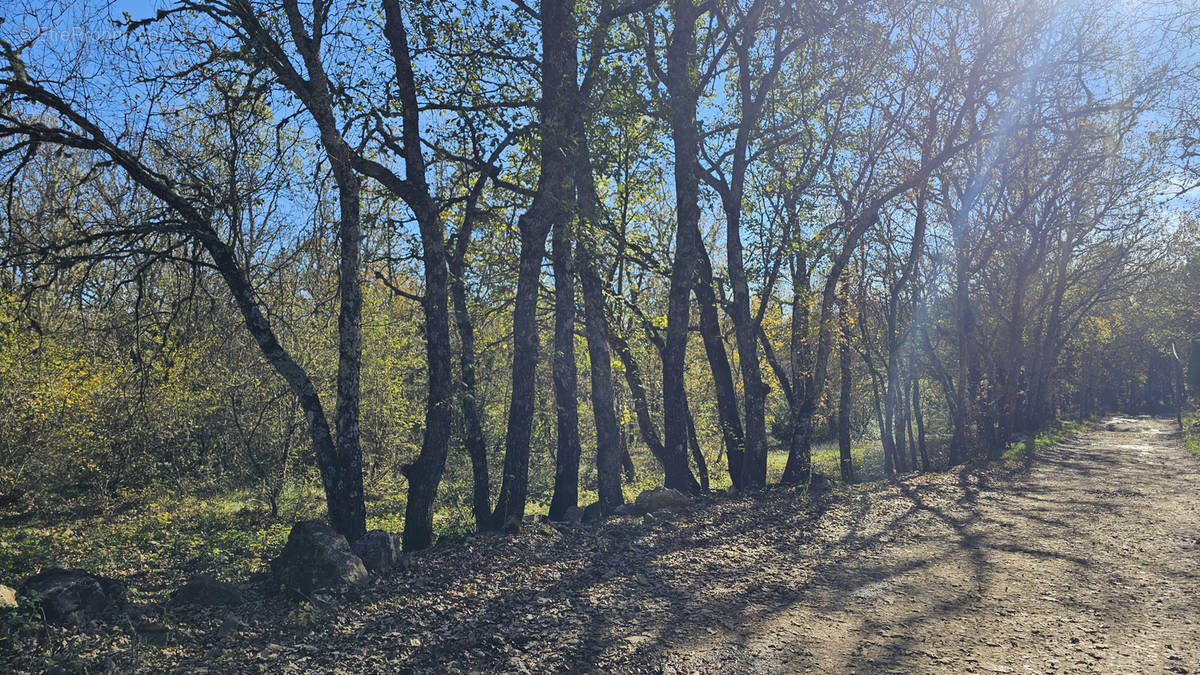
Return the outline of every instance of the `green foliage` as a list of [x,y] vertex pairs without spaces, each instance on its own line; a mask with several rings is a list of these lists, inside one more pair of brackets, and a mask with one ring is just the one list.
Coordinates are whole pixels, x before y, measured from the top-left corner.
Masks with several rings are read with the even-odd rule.
[[999,461],[1004,462],[1017,462],[1034,455],[1043,449],[1052,446],[1086,430],[1091,425],[1091,420],[1066,420],[1058,423],[1055,428],[1044,431],[1009,444]]
[[1184,424],[1183,429],[1183,440],[1188,451],[1194,455],[1200,457],[1200,425],[1200,414],[1194,412],[1184,415],[1183,420]]
[[[299,499],[288,508],[287,518],[272,520],[261,502],[243,493],[203,498],[173,495],[145,502],[121,501],[102,511],[81,500],[60,503],[58,510],[29,513],[0,540],[0,576],[12,580],[47,566],[79,567],[99,574],[129,579],[132,593],[156,591],[165,584],[177,583],[192,573],[202,572],[237,581],[264,570],[267,561],[282,548],[293,519],[320,517],[318,501]],[[150,578],[136,576],[151,571]]]
[[44,485],[57,481],[70,482],[98,476],[102,470],[100,453],[104,445],[100,426],[106,419],[106,400],[119,373],[100,369],[76,345],[49,335],[40,335],[20,323],[15,309],[16,298],[0,298],[0,495],[22,490],[27,485]]

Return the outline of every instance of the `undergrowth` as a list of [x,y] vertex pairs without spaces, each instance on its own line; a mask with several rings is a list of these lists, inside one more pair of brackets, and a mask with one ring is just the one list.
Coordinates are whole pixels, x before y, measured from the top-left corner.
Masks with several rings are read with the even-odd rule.
[[1182,434],[1186,449],[1195,456],[1200,457],[1200,412],[1191,412],[1183,416],[1183,432]]
[[[267,562],[279,552],[294,521],[325,518],[322,496],[314,481],[301,481],[285,490],[274,513],[254,490],[189,495],[182,492],[125,492],[97,503],[84,495],[53,499],[30,499],[18,507],[7,505],[0,512],[0,583],[15,584],[21,578],[49,566],[81,568],[102,575],[127,580],[132,594],[153,597],[178,584],[189,575],[204,572],[229,581],[241,581],[267,570]],[[402,532],[405,503],[403,486],[375,483],[368,492],[368,528]],[[442,501],[435,516],[435,529],[440,540],[459,539],[475,531],[469,504]],[[1088,422],[1071,422],[1011,446],[1003,460],[1016,460],[1085,429]],[[884,478],[882,450],[877,442],[865,441],[851,448],[857,480],[868,482]],[[837,444],[825,443],[812,448],[813,471],[835,483],[840,482]],[[635,480],[624,485],[625,499],[631,502],[642,490],[658,487],[660,479],[656,465],[638,465]],[[768,481],[777,484],[786,462],[787,450],[778,448],[768,454]],[[730,485],[724,460],[709,465],[711,491],[725,491]],[[935,470],[944,465],[946,438],[930,436],[930,454]],[[526,514],[532,516],[545,515],[548,500],[534,494]],[[1188,447],[1200,456],[1200,430],[1188,428]],[[594,490],[580,489],[580,506],[595,500]]]
[[1082,419],[1084,420],[1072,420],[1060,422],[1056,428],[1052,428],[1009,444],[1007,448],[1000,458],[1000,462],[1013,462],[1020,461],[1044,449],[1069,438],[1087,429],[1092,420]]

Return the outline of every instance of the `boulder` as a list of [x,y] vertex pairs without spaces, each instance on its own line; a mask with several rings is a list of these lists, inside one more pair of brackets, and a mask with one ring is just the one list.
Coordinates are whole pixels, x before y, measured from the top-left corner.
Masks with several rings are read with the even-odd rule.
[[243,603],[244,599],[240,590],[235,584],[219,581],[207,574],[199,574],[192,577],[181,587],[172,593],[171,597],[176,603],[209,606],[235,606]]
[[23,581],[20,594],[24,603],[37,607],[48,622],[61,625],[82,625],[105,618],[123,609],[125,605],[125,587],[121,582],[97,576],[82,570],[49,568]]
[[643,491],[636,499],[634,503],[635,512],[642,514],[689,505],[690,497],[677,490],[668,488],[659,488],[654,490]]
[[833,485],[829,478],[822,474],[814,473],[810,473],[810,481],[808,487],[809,493],[813,495],[823,494],[832,490]]
[[572,505],[566,509],[563,516],[562,521],[566,523],[575,524],[581,523],[584,515],[584,511],[576,505]]
[[307,597],[318,591],[341,593],[353,592],[368,581],[368,573],[361,559],[352,553],[347,539],[322,521],[304,521],[294,524],[283,551],[270,564],[275,578],[283,587]]
[[401,539],[398,535],[381,530],[371,530],[350,545],[351,551],[360,558],[367,571],[373,574],[382,574],[401,564],[403,557]]
[[0,584],[0,609],[10,609],[18,607],[16,592],[13,588]]
[[582,522],[588,524],[598,523],[604,519],[604,514],[598,501],[588,505],[583,511],[582,518]]

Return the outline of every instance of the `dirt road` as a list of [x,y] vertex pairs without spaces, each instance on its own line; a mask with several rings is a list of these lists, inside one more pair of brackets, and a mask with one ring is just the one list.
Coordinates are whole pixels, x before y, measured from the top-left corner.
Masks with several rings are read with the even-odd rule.
[[[1200,462],[1183,450],[1171,421],[1116,418],[1070,441],[1040,453],[1027,473],[980,483],[968,475],[953,485],[901,485],[898,501],[908,503],[895,518],[881,522],[855,514],[855,501],[827,512],[814,535],[841,561],[822,564],[823,572],[809,582],[780,578],[768,581],[795,591],[785,602],[750,603],[728,618],[728,628],[667,649],[663,662],[681,670],[873,672],[1198,672],[1200,661]],[[855,528],[862,521],[877,526],[864,532]],[[863,505],[876,501],[863,494]]]

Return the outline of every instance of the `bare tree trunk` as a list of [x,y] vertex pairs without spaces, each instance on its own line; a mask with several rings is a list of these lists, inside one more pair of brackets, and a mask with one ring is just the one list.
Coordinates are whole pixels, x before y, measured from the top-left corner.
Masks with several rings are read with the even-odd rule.
[[461,393],[460,398],[465,429],[463,441],[472,465],[473,497],[473,512],[478,530],[486,530],[491,512],[489,475],[486,443],[482,427],[482,418],[476,380],[476,363],[474,330],[467,304],[465,281],[465,254],[470,235],[465,224],[455,239],[454,254],[449,258],[450,288],[460,343],[460,377]]
[[918,453],[917,444],[913,429],[912,399],[910,393],[910,389],[906,386],[904,390],[905,403],[904,407],[905,415],[905,427],[907,439],[907,446],[909,450],[909,469],[913,471],[917,471],[918,459]]
[[[316,447],[319,465],[323,451],[336,467],[321,471],[326,488],[329,517],[333,528],[352,541],[365,534],[365,506],[363,491],[359,415],[361,356],[361,220],[360,198],[361,182],[355,170],[356,155],[342,137],[334,112],[331,88],[322,62],[320,35],[314,36],[308,33],[295,0],[283,4],[287,29],[307,72],[307,79],[299,79],[289,57],[284,55],[277,42],[262,26],[258,17],[248,4],[233,7],[233,16],[245,33],[247,45],[293,94],[299,98],[315,123],[321,147],[330,163],[339,197],[338,360],[336,389],[337,401],[335,419],[336,439],[331,449]],[[325,443],[323,430],[313,445],[322,447]],[[310,419],[310,426],[323,424]],[[306,417],[316,409],[306,408]]]
[[693,79],[696,23],[701,11],[691,0],[676,0],[672,4],[673,25],[667,48],[667,87],[669,99],[669,118],[674,146],[674,183],[677,211],[676,244],[669,285],[666,338],[662,356],[665,439],[663,460],[666,486],[690,493],[698,492],[699,487],[687,464],[687,413],[685,375],[687,341],[689,329],[691,295],[697,276],[698,259],[702,245],[699,234],[699,170],[698,161],[700,141],[696,120],[699,92]]
[[[225,281],[250,333],[266,359],[283,378],[297,398],[306,420],[326,499],[331,525],[344,536],[343,528],[352,532],[357,530],[357,514],[364,514],[363,527],[365,532],[365,502],[362,508],[345,497],[340,476],[342,469],[325,412],[313,383],[306,372],[280,344],[269,323],[256,302],[253,290],[231,247],[205,226],[197,238],[209,253],[218,272]],[[201,217],[181,200],[165,200],[188,221],[203,224]]]
[[426,548],[433,543],[433,506],[444,468],[450,439],[453,390],[452,356],[449,322],[449,278],[443,226],[428,185],[419,122],[416,82],[399,4],[394,0],[384,0],[385,32],[396,67],[396,81],[403,110],[402,144],[407,179],[401,183],[392,173],[379,171],[378,166],[356,159],[356,164],[364,165],[394,193],[403,197],[416,218],[421,237],[426,286],[424,295],[425,333],[429,383],[425,420],[425,430],[420,453],[409,472],[410,486],[406,508],[403,544],[406,551]]
[[885,418],[888,418],[891,426],[888,433],[892,436],[892,444],[894,455],[895,468],[898,473],[904,473],[908,472],[906,453],[903,391],[900,382],[897,365],[889,362],[889,370],[885,393]]
[[583,93],[573,80],[571,90],[574,111],[571,119],[575,147],[574,176],[581,227],[578,238],[578,250],[584,303],[586,332],[590,366],[592,404],[596,436],[597,487],[601,512],[607,515],[624,502],[621,486],[621,466],[623,458],[627,460],[627,474],[632,476],[633,466],[621,441],[621,432],[615,411],[615,393],[612,375],[609,333],[606,316],[604,286],[599,270],[598,255],[593,237],[600,225],[601,209],[595,186],[589,140],[585,123]]
[[839,349],[840,385],[837,423],[839,450],[839,465],[841,478],[844,483],[855,483],[852,454],[851,433],[851,415],[853,378],[849,332],[850,328],[849,314],[847,310],[845,290],[843,290],[841,305]]
[[882,397],[880,391],[881,387],[879,377],[872,375],[872,386],[873,402],[877,420],[877,424],[880,430],[880,439],[883,450],[884,472],[887,477],[895,474],[895,449],[893,439],[891,435],[890,420],[886,419]]
[[360,383],[362,344],[361,234],[359,192],[361,188],[359,178],[351,168],[348,157],[335,157],[332,161],[339,192],[340,218],[340,250],[338,287],[340,300],[338,328],[337,409],[336,421],[340,476],[336,508],[330,502],[329,514],[334,528],[352,542],[366,532],[359,419]]
[[710,260],[706,251],[700,250],[700,272],[695,291],[700,317],[700,331],[714,382],[719,423],[728,463],[728,470],[734,487],[741,489],[744,437],[732,374],[720,328]]
[[930,461],[928,455],[923,410],[921,403],[921,397],[920,382],[919,378],[914,378],[912,384],[912,398],[914,414],[917,431],[917,443],[920,454],[922,471],[927,473],[931,470]]
[[628,436],[622,428],[620,440],[621,464],[625,482],[632,483],[636,477],[636,469],[629,451],[629,440]]
[[575,274],[572,250],[574,245],[570,222],[564,218],[554,223],[552,235],[552,266],[555,282],[555,320],[553,374],[556,407],[557,451],[555,457],[555,474],[553,494],[548,513],[550,520],[562,520],[569,509],[578,506],[578,478],[581,453],[578,412],[577,387],[577,369],[574,346],[575,312]]
[[689,446],[693,460],[696,463],[702,492],[708,492],[710,488],[708,467],[705,459],[700,447],[695,427],[694,418],[690,410],[689,404],[688,419],[688,432]]
[[545,246],[545,236],[550,227],[549,214],[536,205],[520,219],[521,249],[513,322],[514,352],[510,403],[501,488],[493,514],[491,529],[509,529],[518,528],[523,517],[527,492],[528,468],[534,403],[535,383],[539,344],[536,320],[538,283]]
[[602,282],[596,267],[596,260],[585,235],[580,238],[580,256],[585,308],[585,319],[590,366],[593,412],[596,430],[596,453],[598,489],[601,512],[607,514],[624,502],[621,486],[621,463],[622,457],[619,426],[615,413],[608,333],[603,304],[604,300]]
[[609,330],[608,337],[622,364],[627,384],[630,390],[640,434],[653,455],[661,463],[665,463],[665,452],[658,431],[651,415],[645,385],[639,367],[628,343],[616,330]]
[[[758,349],[758,334],[750,308],[749,290],[744,267],[740,234],[740,216],[742,192],[740,185],[733,188],[729,199],[725,200],[728,266],[733,294],[733,301],[729,308],[734,325],[744,392],[745,420],[745,441],[741,481],[743,490],[761,490],[766,484],[766,461],[767,457],[765,415],[766,387],[762,380]],[[735,177],[744,175],[744,166],[739,174],[735,157]]]
[[789,452],[781,482],[796,484],[807,483],[809,475],[808,468],[811,464],[811,418],[815,408],[815,402],[809,391],[809,370],[812,364],[812,351],[809,345],[810,319],[809,303],[811,294],[810,270],[807,257],[802,246],[797,246],[793,255],[792,272],[792,305],[789,353],[790,357],[792,396],[789,402],[790,414]]
[[530,446],[539,344],[536,317],[541,262],[545,253],[546,237],[553,225],[568,218],[572,207],[573,187],[572,172],[567,160],[571,133],[571,100],[578,68],[573,7],[554,2],[542,6],[542,40],[543,54],[541,116],[541,170],[533,202],[517,222],[522,240],[513,320],[514,348],[511,396],[502,483],[492,520],[492,528],[510,530],[518,529],[524,516],[527,495]]

